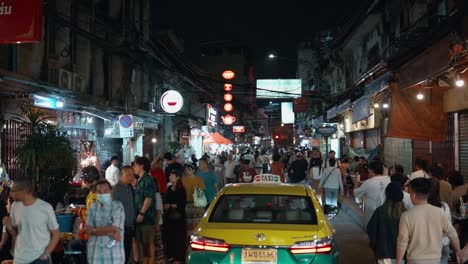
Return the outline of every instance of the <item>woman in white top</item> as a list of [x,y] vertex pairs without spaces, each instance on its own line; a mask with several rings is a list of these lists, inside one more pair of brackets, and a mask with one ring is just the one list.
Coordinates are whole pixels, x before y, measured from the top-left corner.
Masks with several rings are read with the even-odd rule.
[[325,191],[325,205],[338,206],[338,191],[340,191],[342,196],[344,193],[343,184],[340,170],[336,166],[336,159],[328,159],[329,165],[323,170],[321,178],[319,188],[324,187]]
[[[436,177],[432,177],[430,178],[431,186],[430,193],[428,199],[428,203],[434,206],[441,208],[444,212],[448,219],[450,223],[452,222],[450,208],[447,203],[443,202],[441,202],[440,197],[440,186],[439,181]],[[448,264],[448,260],[450,253],[450,241],[448,237],[444,236],[442,243],[443,246],[441,250],[442,255],[441,256],[440,264]]]
[[416,171],[410,174],[409,180],[413,180],[413,179],[422,177],[423,178],[428,178],[431,176],[429,175],[427,167],[428,167],[427,162],[427,160],[422,158],[416,158],[415,163],[415,167]]

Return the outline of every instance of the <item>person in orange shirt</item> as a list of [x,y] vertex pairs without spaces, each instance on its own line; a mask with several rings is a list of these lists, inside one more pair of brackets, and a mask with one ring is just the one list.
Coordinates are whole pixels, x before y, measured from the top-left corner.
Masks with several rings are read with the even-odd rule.
[[285,182],[284,177],[284,164],[281,160],[281,156],[277,153],[275,153],[272,158],[273,158],[273,162],[271,165],[271,173],[275,175],[279,175],[281,180],[281,182]]

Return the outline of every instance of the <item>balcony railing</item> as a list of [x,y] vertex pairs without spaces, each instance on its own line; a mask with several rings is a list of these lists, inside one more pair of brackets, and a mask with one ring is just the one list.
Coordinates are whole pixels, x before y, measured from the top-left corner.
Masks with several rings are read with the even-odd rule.
[[447,16],[440,16],[436,15],[434,16],[424,16],[409,27],[401,31],[399,38],[393,41],[383,53],[383,59],[387,62],[391,63],[400,59],[420,48],[430,44],[432,39],[436,39],[446,34],[450,30]]

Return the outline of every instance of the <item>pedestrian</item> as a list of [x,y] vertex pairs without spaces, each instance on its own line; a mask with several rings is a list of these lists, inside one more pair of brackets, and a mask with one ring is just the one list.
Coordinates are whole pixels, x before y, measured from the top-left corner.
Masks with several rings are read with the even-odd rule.
[[125,263],[125,255],[123,239],[124,237],[124,229],[125,215],[124,208],[121,202],[112,199],[112,186],[108,181],[103,179],[96,183],[96,190],[98,198],[97,202],[93,203],[89,210],[86,225],[86,231],[89,235],[89,239],[87,245],[87,255],[88,263],[100,263],[104,264],[109,263]]
[[107,181],[112,185],[110,186],[115,186],[119,181],[120,176],[119,161],[117,156],[112,156],[110,162],[111,160],[111,165],[106,169],[105,173],[105,177]]
[[[440,196],[440,184],[438,179],[434,177],[429,178],[431,186],[429,195],[428,199],[428,203],[431,205],[442,209],[449,222],[452,223],[451,213],[450,208],[446,202],[442,202]],[[448,264],[448,260],[450,255],[450,246],[449,248],[450,241],[448,237],[444,235],[443,239],[442,244],[440,264]]]
[[352,159],[350,158],[343,158],[343,159],[339,168],[345,188],[346,193],[346,197],[349,197],[350,193],[352,194],[354,185],[352,178],[349,173],[349,167],[352,162]]
[[[4,223],[2,220],[3,224],[2,237],[1,236],[0,247],[1,258],[0,260],[2,264],[12,263],[14,254],[15,238],[12,233],[9,232],[6,227],[6,220]],[[8,215],[7,216],[11,215],[11,208],[13,203],[13,199],[10,195],[6,201],[6,210]]]
[[453,190],[452,195],[451,206],[452,210],[456,210],[459,208],[456,206],[462,196],[463,197],[467,192],[468,188],[468,184],[464,182],[464,177],[459,171],[453,170],[448,173],[448,178],[449,182],[451,185]]
[[236,163],[233,159],[233,155],[232,154],[228,154],[227,159],[224,164],[224,177],[227,184],[234,183],[235,183],[234,166],[235,168]]
[[164,227],[166,236],[165,235],[166,251],[166,255],[169,261],[175,264],[183,263],[185,259],[186,243],[186,217],[185,210],[187,202],[186,196],[186,192],[182,183],[182,172],[174,169],[170,174],[169,181],[170,179],[170,186],[168,187],[166,200],[164,201],[165,215]]
[[443,203],[444,202],[450,206],[452,200],[451,200],[453,193],[452,187],[444,177],[443,169],[435,164],[434,165],[431,169],[431,176],[434,178],[438,179],[440,188],[440,199]]
[[14,180],[11,189],[11,194],[15,202],[12,205],[10,217],[4,217],[3,222],[7,231],[15,238],[14,263],[22,264],[33,263],[31,264],[52,263],[51,254],[59,241],[60,237],[59,226],[53,209],[51,205],[35,196],[36,187],[31,179],[24,177],[19,177]]
[[398,237],[397,242],[396,264],[401,264],[406,253],[407,264],[417,264],[421,263],[428,264],[436,264],[440,263],[443,239],[444,234],[449,238],[457,259],[457,263],[461,263],[462,257],[457,233],[442,210],[428,203],[431,185],[429,179],[422,177],[418,177],[410,181],[409,186],[411,200],[415,207],[403,213],[400,220]]
[[[123,206],[125,215],[123,245],[124,243],[125,259],[128,264],[130,259],[130,255],[132,247],[132,240],[135,235],[135,225],[136,213],[134,191],[131,185],[135,177],[134,169],[130,166],[124,166],[121,172],[121,176],[118,183],[114,186],[112,194],[113,200],[116,201],[121,202]],[[138,262],[138,259],[134,259],[134,262]]]
[[365,209],[366,215],[369,219],[374,212],[376,208],[380,206],[384,203],[385,199],[385,189],[391,181],[390,176],[383,175],[383,165],[381,161],[373,161],[369,166],[369,179],[365,181],[359,188],[353,190],[356,197],[361,198],[363,197],[365,202]]
[[261,156],[259,157],[262,164],[262,173],[267,173],[271,171],[270,157],[269,156],[266,149],[263,149],[261,152]]
[[[397,172],[390,176],[391,180],[391,182],[399,183],[403,190],[403,200],[402,200],[405,210],[408,210],[414,207],[414,206],[411,201],[410,195],[405,186],[407,182],[408,178],[407,176],[399,172]],[[389,171],[391,171],[390,168]]]
[[304,158],[302,152],[298,151],[295,156],[296,156],[296,158],[291,164],[289,170],[289,177],[290,183],[301,184],[305,184],[305,182],[308,176],[308,169],[309,165],[305,159]]
[[409,180],[412,180],[419,177],[427,178],[431,177],[430,176],[428,168],[427,160],[423,158],[419,157],[417,158],[416,158],[414,166],[415,166],[415,171],[409,176]]
[[155,181],[148,173],[150,169],[150,160],[144,157],[138,157],[135,161],[133,168],[134,168],[135,172],[139,177],[135,192],[135,202],[137,211],[136,226],[136,239],[138,242],[140,247],[139,251],[143,253],[143,264],[153,264],[154,260],[155,244],[154,245],[155,235],[155,231],[158,226],[160,215],[157,214],[156,205],[156,195],[157,189]]
[[335,167],[339,168],[341,164],[336,158],[336,152],[334,150],[330,150],[328,154],[328,158],[324,161],[323,165],[323,169],[327,168],[329,165],[329,164],[328,160],[330,159],[334,159],[338,162],[336,162]]
[[329,165],[323,170],[320,183],[318,188],[324,188],[324,202],[324,206],[328,205],[329,206],[333,206],[338,207],[338,192],[341,192],[342,196],[344,193],[342,178],[339,168],[336,167],[336,159],[328,159]]
[[273,154],[273,161],[271,165],[271,174],[277,175],[280,176],[281,182],[285,183],[284,174],[284,168],[285,168],[284,164],[281,159],[281,155],[277,154],[279,153],[274,153],[276,154]]
[[242,183],[249,183],[253,182],[256,172],[253,168],[250,167],[250,162],[252,162],[248,159],[244,159],[240,161],[239,176],[239,182]]
[[208,205],[214,199],[216,195],[219,190],[218,184],[218,180],[216,175],[213,171],[209,169],[209,165],[207,160],[203,159],[199,159],[199,169],[196,173],[196,175],[200,176],[202,179],[205,185],[205,195],[207,199]]
[[218,182],[218,186],[219,186],[222,188],[226,184],[226,180],[224,174],[224,165],[222,162],[221,156],[219,155],[215,157],[214,166],[214,171],[217,177]]
[[175,169],[180,170],[182,171],[183,169],[182,165],[176,161],[172,154],[173,153],[167,152],[163,155],[163,159],[164,165],[163,165],[166,178],[166,182],[170,181],[169,180],[169,175],[171,171]]
[[186,163],[185,168],[185,174],[182,180],[183,185],[186,193],[186,198],[187,204],[186,211],[187,221],[189,226],[187,229],[190,233],[195,225],[200,221],[204,213],[205,209],[204,207],[194,207],[194,197],[193,197],[196,187],[203,191],[207,188],[205,185],[202,178],[196,175],[195,174],[195,167],[191,164]]
[[395,263],[396,257],[397,240],[399,224],[401,215],[404,211],[402,200],[403,200],[403,191],[401,185],[396,182],[392,182],[386,187],[385,192],[386,199],[383,205],[376,209],[367,225],[367,232],[369,239],[370,246],[374,253],[378,264],[390,264]]
[[151,165],[150,174],[155,181],[157,182],[158,186],[158,188],[162,196],[164,197],[166,192],[167,186],[167,179],[164,172],[163,167],[163,160],[158,156],[157,158],[152,161]]

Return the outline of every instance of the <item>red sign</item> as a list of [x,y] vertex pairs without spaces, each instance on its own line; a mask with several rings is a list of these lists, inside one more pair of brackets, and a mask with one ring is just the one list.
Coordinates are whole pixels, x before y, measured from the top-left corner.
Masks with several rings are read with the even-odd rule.
[[227,70],[222,73],[222,77],[227,80],[233,79],[235,77],[235,73],[234,72],[230,70]]
[[301,97],[303,98],[298,98],[293,100],[293,112],[297,113],[300,112],[307,112],[309,108],[309,102],[307,98]]
[[236,133],[244,133],[245,131],[245,126],[233,126],[233,132]]
[[41,40],[42,29],[43,1],[41,0],[0,0],[0,43],[12,43],[35,42]]

